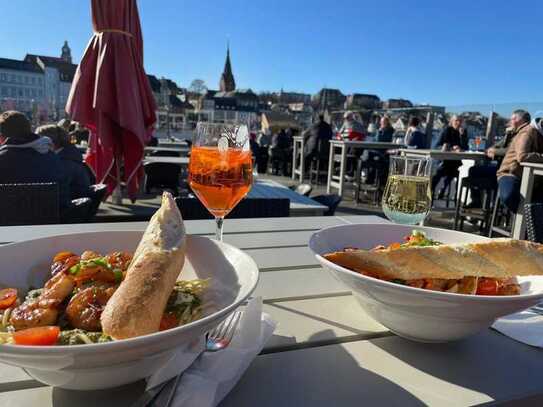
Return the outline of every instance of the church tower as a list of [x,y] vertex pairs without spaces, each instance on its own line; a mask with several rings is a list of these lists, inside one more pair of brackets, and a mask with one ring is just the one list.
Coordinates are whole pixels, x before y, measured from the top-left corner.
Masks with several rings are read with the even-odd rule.
[[236,87],[234,77],[232,71],[230,59],[229,44],[227,47],[227,52],[224,70],[221,76],[219,87],[221,92],[227,92],[234,91]]
[[68,63],[72,63],[71,49],[70,48],[67,41],[65,41],[63,46],[62,49],[61,59],[66,62]]

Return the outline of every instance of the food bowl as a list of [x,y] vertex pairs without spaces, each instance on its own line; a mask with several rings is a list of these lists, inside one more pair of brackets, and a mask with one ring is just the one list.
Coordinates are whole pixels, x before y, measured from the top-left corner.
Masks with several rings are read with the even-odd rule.
[[312,235],[309,246],[323,266],[350,289],[364,310],[373,318],[399,336],[420,342],[444,342],[462,339],[490,327],[497,318],[520,311],[536,304],[543,299],[543,276],[518,277],[521,288],[521,295],[507,296],[487,296],[459,294],[426,290],[393,283],[366,276],[347,269],[325,259],[322,255],[349,247],[370,249],[378,245],[385,245],[395,242],[400,242],[415,229],[423,231],[429,238],[445,243],[458,243],[483,242],[490,239],[484,237],[455,231],[424,227],[417,227],[392,224],[353,224],[324,229]]
[[[71,389],[84,390],[109,388],[133,382],[151,375],[157,371],[179,351],[193,352],[206,333],[215,327],[247,299],[255,288],[258,280],[258,267],[248,255],[230,245],[201,237],[188,235],[187,241],[186,261],[180,279],[211,278],[210,284],[203,296],[204,304],[209,304],[202,318],[186,325],[157,333],[129,339],[97,344],[66,346],[34,346],[0,345],[0,361],[21,368],[38,381],[54,386]],[[142,236],[142,231],[117,231],[113,232],[96,232],[62,235],[10,244],[0,247],[0,286],[18,288],[22,294],[30,288],[40,287],[49,278],[51,259],[58,252],[67,250],[78,254],[90,249],[103,254],[118,250],[134,252]]]

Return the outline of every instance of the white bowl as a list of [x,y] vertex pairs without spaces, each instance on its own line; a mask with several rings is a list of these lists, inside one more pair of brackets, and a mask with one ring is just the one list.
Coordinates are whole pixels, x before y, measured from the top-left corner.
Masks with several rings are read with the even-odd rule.
[[309,246],[321,264],[350,289],[364,310],[377,321],[398,335],[408,339],[425,342],[443,342],[456,340],[472,335],[489,327],[497,318],[523,310],[540,302],[543,297],[543,277],[539,276],[518,278],[521,288],[521,296],[487,296],[467,295],[432,291],[410,287],[380,280],[357,273],[326,260],[322,255],[349,247],[369,249],[381,244],[386,245],[395,242],[400,242],[415,229],[424,231],[428,237],[444,243],[481,242],[489,239],[484,237],[455,231],[423,227],[417,227],[392,224],[354,224],[324,229],[312,235]]
[[[71,389],[84,390],[108,388],[130,383],[149,376],[157,371],[179,351],[186,348],[187,353],[195,348],[195,343],[203,340],[205,333],[216,326],[248,298],[257,285],[258,277],[258,267],[248,255],[229,245],[198,236],[187,236],[187,259],[181,275],[182,279],[211,278],[210,286],[206,291],[204,301],[212,306],[201,319],[186,325],[169,330],[135,338],[98,344],[70,346],[32,346],[0,345],[0,361],[23,368],[38,381],[51,385]],[[16,287],[24,292],[30,287],[41,287],[49,276],[51,259],[57,252],[67,250],[78,253],[91,249],[103,254],[119,250],[133,252],[142,236],[142,231],[95,232],[55,236],[0,246],[0,286]]]

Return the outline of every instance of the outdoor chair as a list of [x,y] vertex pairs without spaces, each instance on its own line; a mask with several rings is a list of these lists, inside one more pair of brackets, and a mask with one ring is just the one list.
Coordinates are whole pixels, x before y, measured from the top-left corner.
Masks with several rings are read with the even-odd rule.
[[[497,192],[497,185],[495,179],[473,181],[468,178],[464,178],[461,183],[459,196],[456,205],[454,223],[454,229],[463,231],[465,219],[469,218],[472,223],[478,223],[480,233],[486,235],[489,229],[492,216],[493,206]],[[468,207],[468,193],[472,189],[477,189],[481,192],[482,198],[482,204],[481,208],[472,208]]]
[[104,184],[95,184],[90,186],[90,190],[91,190],[89,198],[91,199],[91,202],[89,210],[88,219],[89,221],[92,220],[97,213],[101,203],[104,199],[107,192],[107,186]]
[[[250,218],[273,217],[288,217],[290,213],[290,200],[286,198],[245,198],[240,201],[236,207],[227,215],[227,219],[236,218]],[[210,213],[200,201],[200,200],[194,197],[177,197],[176,202],[185,220],[204,219],[212,219],[213,217]]]
[[[384,160],[364,161],[361,156],[358,160],[354,183],[355,185],[355,202],[358,203],[362,202],[361,196],[370,196],[370,204],[377,206],[384,191],[388,170],[388,160]],[[374,172],[372,177],[367,176],[373,171]]]
[[502,204],[498,193],[496,193],[490,223],[488,230],[488,237],[493,237],[494,233],[496,233],[502,236],[511,237],[511,231],[515,216],[506,206]]
[[91,212],[92,202],[91,198],[86,197],[82,198],[78,198],[71,201],[71,204],[68,208],[61,212],[61,223],[85,223],[89,221],[91,217]]
[[318,140],[318,150],[317,156],[312,158],[309,164],[309,175],[311,184],[315,183],[316,185],[320,184],[321,177],[323,174],[325,178],[328,173],[329,149],[325,149],[324,143],[329,143],[329,141]]
[[176,195],[178,195],[180,184],[181,167],[179,165],[171,163],[144,163],[144,169],[146,176],[145,186],[144,189],[146,194],[150,194],[153,188],[162,189],[169,189]]
[[328,207],[328,211],[325,211],[323,215],[326,216],[333,216],[338,206],[342,200],[341,196],[334,194],[327,195],[320,195],[310,198]]
[[526,226],[527,238],[528,240],[539,243],[543,243],[543,203],[532,203],[524,205],[524,213]]
[[59,192],[57,183],[35,183],[31,184],[0,184],[0,218],[0,225],[4,226],[15,225],[51,224],[60,222]]

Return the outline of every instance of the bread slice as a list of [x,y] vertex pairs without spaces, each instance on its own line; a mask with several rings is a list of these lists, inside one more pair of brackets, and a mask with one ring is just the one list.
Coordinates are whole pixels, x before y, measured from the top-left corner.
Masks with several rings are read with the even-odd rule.
[[186,236],[182,218],[179,210],[171,194],[166,192],[162,196],[162,203],[160,208],[151,219],[137,248],[124,280],[108,302],[101,316],[102,331],[116,339],[130,338],[159,331],[160,323],[168,298],[183,267],[185,259]]
[[388,249],[372,251],[362,250],[348,250],[324,255],[325,258],[339,265],[361,273],[374,276],[378,278],[409,280],[427,278],[452,279],[459,279],[465,277],[480,277],[507,278],[517,276],[543,275],[543,245],[531,242],[508,239],[496,239],[481,243],[453,244],[419,247],[413,246],[394,250]]

